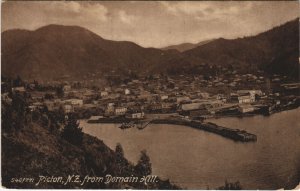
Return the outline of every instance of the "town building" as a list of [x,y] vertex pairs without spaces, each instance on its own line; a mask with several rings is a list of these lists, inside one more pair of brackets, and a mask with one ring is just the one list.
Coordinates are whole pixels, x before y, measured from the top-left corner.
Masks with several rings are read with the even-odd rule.
[[63,89],[64,92],[71,91],[71,85],[65,85],[64,84]]
[[54,111],[55,109],[59,109],[58,108],[55,103],[56,102],[52,101],[46,100],[45,102],[44,100],[44,105],[47,107],[48,111]]
[[124,91],[125,95],[129,95],[130,94],[130,90],[126,88]]
[[178,97],[177,96],[176,101],[179,105],[179,103],[187,101],[191,101],[191,99],[190,98],[186,96],[181,96],[183,97]]
[[161,101],[164,100],[168,99],[168,95],[161,95],[160,98]]
[[24,87],[22,86],[18,87],[14,87],[12,88],[12,92],[15,93],[17,92],[22,93],[26,91]]
[[209,93],[205,92],[201,92],[197,93],[197,95],[204,99],[210,98],[209,97]]
[[106,91],[101,91],[100,94],[101,97],[105,97],[108,96],[108,92]]
[[203,103],[186,103],[188,104],[183,104],[181,105],[181,109],[184,111],[196,110],[203,109],[205,108],[205,104]]
[[127,111],[127,108],[125,107],[117,107],[114,109],[114,113],[116,116],[125,115]]
[[65,105],[64,104],[63,109],[65,113],[69,113],[74,112],[74,109],[72,105]]
[[259,95],[257,96],[262,96],[263,94],[261,90],[238,90],[237,93],[238,95],[242,95],[249,94],[252,96]]
[[144,112],[131,112],[126,114],[126,118],[135,119],[139,119],[144,118]]
[[64,101],[66,102],[64,103],[72,105],[74,107],[81,107],[83,104],[83,100],[81,99],[69,99]]
[[247,96],[239,96],[238,98],[238,102],[239,104],[246,103],[251,103],[255,102],[255,97],[250,95],[245,95]]

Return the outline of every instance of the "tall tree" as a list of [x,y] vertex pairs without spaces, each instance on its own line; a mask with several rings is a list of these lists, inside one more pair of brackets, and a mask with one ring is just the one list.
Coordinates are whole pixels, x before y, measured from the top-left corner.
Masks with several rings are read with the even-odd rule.
[[78,146],[82,144],[83,138],[83,134],[82,129],[83,128],[79,127],[79,123],[75,117],[70,115],[68,119],[67,123],[62,132],[62,138],[63,138],[72,144],[76,145]]
[[23,82],[20,76],[18,75],[17,77],[13,82],[14,87],[22,86],[23,84]]
[[135,171],[139,174],[143,176],[146,176],[151,174],[152,173],[152,169],[150,159],[146,152],[146,150],[142,150],[144,151],[141,151],[141,155],[139,160],[136,166],[135,167]]
[[120,143],[117,143],[115,151],[117,155],[117,156],[124,157],[124,152],[122,147]]
[[64,96],[64,91],[62,86],[60,86],[56,88],[56,95],[60,98]]

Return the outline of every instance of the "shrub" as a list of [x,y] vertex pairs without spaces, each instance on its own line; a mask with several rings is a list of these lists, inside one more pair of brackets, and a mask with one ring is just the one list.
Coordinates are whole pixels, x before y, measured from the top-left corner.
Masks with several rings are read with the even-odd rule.
[[225,183],[225,185],[218,188],[220,190],[242,190],[242,186],[241,186],[239,181],[232,183],[231,183],[226,180]]
[[67,121],[67,123],[62,132],[62,138],[63,138],[72,144],[76,145],[78,146],[82,144],[83,136],[82,128],[79,127],[79,123],[77,121],[74,117],[70,116]]
[[145,150],[143,150],[142,152],[141,150],[141,155],[139,160],[136,166],[135,167],[135,171],[139,174],[143,176],[146,176],[151,174],[152,173],[152,169],[149,156],[147,154]]
[[117,143],[115,151],[117,155],[117,156],[124,157],[124,152],[122,147],[120,143]]

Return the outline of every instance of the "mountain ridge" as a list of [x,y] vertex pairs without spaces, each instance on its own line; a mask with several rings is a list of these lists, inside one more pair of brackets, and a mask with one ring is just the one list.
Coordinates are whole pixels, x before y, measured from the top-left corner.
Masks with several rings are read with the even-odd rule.
[[102,73],[106,73],[110,71],[115,71],[120,74],[127,74],[131,72],[146,74],[153,73],[167,73],[171,74],[186,73],[200,73],[206,72],[197,70],[197,66],[205,64],[226,66],[231,65],[238,69],[244,70],[248,69],[255,70],[260,69],[265,70],[270,73],[281,73],[287,75],[297,76],[299,66],[298,62],[299,54],[299,20],[296,19],[254,36],[234,39],[214,39],[204,43],[200,42],[201,45],[181,52],[174,49],[163,50],[155,48],[145,48],[133,42],[127,41],[114,41],[105,39],[93,32],[80,26],[68,26],[51,24],[32,31],[20,29],[14,29],[2,32],[2,74],[8,76],[14,76],[19,75],[25,79],[53,79],[63,75],[67,75],[79,78],[84,74],[99,71]]
[[[225,39],[221,38],[182,53],[180,60],[175,60],[172,67],[173,72],[182,71],[181,67],[176,68],[179,62],[192,67],[200,64],[217,65],[225,66],[232,65],[239,69],[256,71],[259,69],[264,70],[270,73],[281,73],[287,75],[298,76],[299,66],[298,58],[299,56],[299,20],[296,19],[254,36],[235,39]],[[195,69],[194,72],[198,72]]]
[[[165,59],[163,55],[169,53],[158,49],[150,48],[144,48],[132,42],[120,41],[112,41],[104,39],[92,32],[81,27],[67,26],[50,25],[33,31],[28,31],[21,33],[14,31],[3,32],[2,37],[3,41],[2,46],[3,53],[2,57],[3,65],[2,64],[3,73],[9,76],[13,75],[17,73],[26,78],[31,78],[47,76],[51,78],[58,75],[68,74],[73,75],[84,72],[90,72],[96,70],[108,71],[113,69],[132,70],[142,66],[141,64],[150,66],[154,62],[160,62]],[[57,70],[52,73],[51,69]],[[81,71],[75,71],[76,69]]]
[[172,49],[176,50],[180,52],[182,52],[195,48],[199,46],[201,46],[210,42],[214,40],[217,40],[215,39],[209,39],[211,40],[207,40],[201,41],[197,43],[183,43],[175,45],[172,45],[161,48],[163,50],[172,50]]

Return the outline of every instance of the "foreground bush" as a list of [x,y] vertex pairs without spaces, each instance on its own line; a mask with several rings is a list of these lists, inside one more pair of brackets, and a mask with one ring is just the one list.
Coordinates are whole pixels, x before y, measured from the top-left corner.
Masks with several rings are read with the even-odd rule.
[[64,128],[61,135],[62,135],[62,139],[63,138],[72,144],[79,146],[82,144],[83,136],[82,128],[79,127],[79,123],[73,116],[69,116],[68,121],[67,119],[67,124]]

